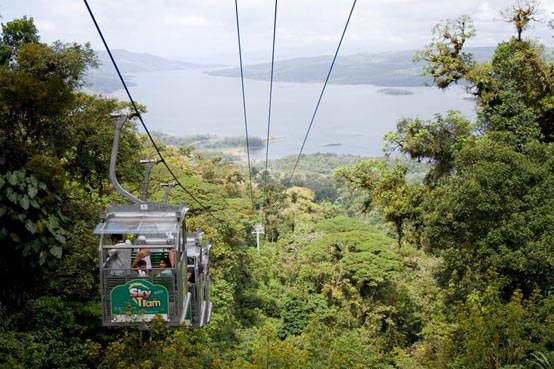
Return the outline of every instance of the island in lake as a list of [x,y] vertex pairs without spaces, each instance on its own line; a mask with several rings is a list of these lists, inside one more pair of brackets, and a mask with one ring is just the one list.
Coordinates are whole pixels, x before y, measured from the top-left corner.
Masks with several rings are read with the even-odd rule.
[[387,95],[391,95],[395,96],[400,95],[410,95],[415,94],[411,91],[402,89],[392,88],[382,88],[377,91],[378,93],[382,93]]

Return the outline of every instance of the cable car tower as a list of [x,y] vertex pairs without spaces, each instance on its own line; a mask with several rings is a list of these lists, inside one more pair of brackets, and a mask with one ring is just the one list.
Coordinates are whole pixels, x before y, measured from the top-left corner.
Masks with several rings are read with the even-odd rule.
[[110,179],[115,189],[132,204],[124,205],[110,205],[102,214],[94,233],[100,235],[99,251],[99,262],[103,320],[103,326],[120,326],[143,325],[159,315],[171,327],[187,326],[200,327],[210,321],[212,306],[209,293],[209,243],[202,243],[202,231],[187,233],[185,220],[188,209],[184,204],[176,206],[166,204],[167,192],[163,203],[147,202],[144,196],[140,199],[123,189],[116,177],[115,172],[121,128],[127,119],[128,115],[117,115],[117,119],[110,163]]

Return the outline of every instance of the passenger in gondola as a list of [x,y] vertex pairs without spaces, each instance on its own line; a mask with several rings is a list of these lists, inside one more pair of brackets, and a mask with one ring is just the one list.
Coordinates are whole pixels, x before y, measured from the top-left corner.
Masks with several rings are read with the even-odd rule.
[[169,265],[167,266],[174,268],[175,266],[175,252],[174,248],[170,248],[169,250],[168,248],[168,257]]
[[148,275],[147,265],[145,261],[144,260],[140,260],[138,263],[137,268],[137,273],[139,277],[147,277]]
[[[149,248],[141,247],[137,253],[133,262],[131,266],[133,268],[137,268],[138,264],[141,260],[145,261],[148,270],[152,269],[151,259],[150,254],[151,256],[151,252]],[[137,245],[140,245],[145,246],[146,244],[146,238],[142,235],[137,238]]]
[[195,267],[188,267],[187,270],[187,281],[189,286],[195,283],[194,268]]
[[174,246],[175,242],[175,238],[173,235],[169,235],[167,240],[167,244],[171,246],[167,249],[169,261],[170,262],[169,267],[175,268],[175,250]]
[[132,244],[129,240],[123,241],[123,235],[119,234],[115,234],[111,236],[112,245],[116,246],[116,247],[109,249],[107,253],[108,257],[105,263],[105,267],[111,270],[110,274],[116,276],[123,276],[129,274],[129,265],[131,262],[131,250],[127,249],[117,248],[117,246],[128,245]]
[[159,267],[161,270],[158,276],[172,276],[172,271],[170,268],[170,263],[168,258],[162,258],[160,261]]

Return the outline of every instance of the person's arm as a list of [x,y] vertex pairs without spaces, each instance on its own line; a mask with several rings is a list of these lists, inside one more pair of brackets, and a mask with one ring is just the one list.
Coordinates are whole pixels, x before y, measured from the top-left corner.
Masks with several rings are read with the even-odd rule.
[[138,266],[138,262],[145,256],[143,252],[143,250],[139,250],[136,255],[131,266],[132,268],[136,268]]
[[171,265],[168,267],[175,268],[175,252],[174,248],[170,248],[168,252],[168,257]]
[[150,255],[150,249],[146,248],[141,248],[137,253],[132,265],[133,268],[138,266],[138,262],[146,257]]

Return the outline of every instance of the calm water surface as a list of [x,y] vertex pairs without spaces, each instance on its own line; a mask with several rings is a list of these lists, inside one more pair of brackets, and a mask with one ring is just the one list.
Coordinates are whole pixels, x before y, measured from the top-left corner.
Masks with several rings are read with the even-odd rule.
[[[304,153],[326,152],[367,156],[378,156],[382,154],[383,143],[382,138],[385,133],[395,129],[396,121],[402,117],[432,119],[436,113],[444,113],[451,109],[461,110],[469,118],[474,119],[474,104],[460,86],[444,91],[431,87],[401,88],[414,94],[392,96],[377,92],[381,87],[366,85],[344,85],[328,84],[304,149]],[[134,99],[147,106],[148,112],[142,116],[149,130],[158,131],[177,136],[208,134],[219,136],[244,136],[245,130],[240,79],[209,76],[198,70],[178,70],[180,71],[136,73],[132,79],[138,85],[130,88]],[[285,138],[270,144],[269,155],[272,160],[291,154],[297,155],[311,120],[323,83],[280,83],[273,83],[273,97],[270,136]],[[246,104],[249,136],[267,137],[268,109],[269,81],[245,80]],[[265,149],[252,154],[253,159],[258,160],[265,158]],[[113,95],[127,100],[125,93],[121,90]]]

